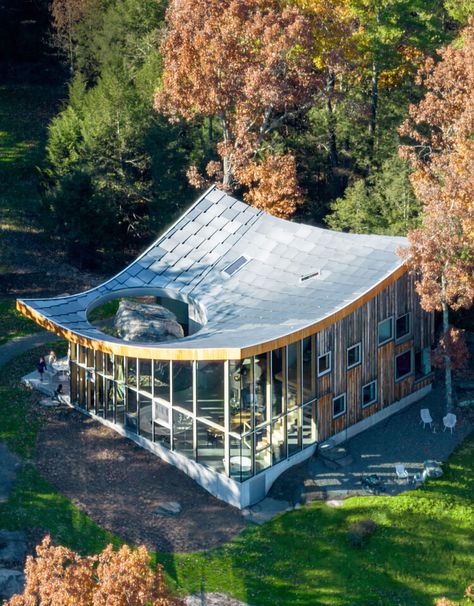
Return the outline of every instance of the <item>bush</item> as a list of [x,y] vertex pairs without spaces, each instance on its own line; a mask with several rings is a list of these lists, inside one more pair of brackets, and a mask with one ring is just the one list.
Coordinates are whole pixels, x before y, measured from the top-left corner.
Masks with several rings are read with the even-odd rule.
[[14,595],[4,606],[30,606],[34,604],[48,604],[52,606],[105,606],[113,604],[117,606],[184,606],[183,600],[171,595],[165,585],[161,567],[157,566],[154,571],[149,564],[149,556],[144,545],[133,551],[125,545],[115,552],[110,544],[98,556],[84,557],[65,547],[51,545],[50,538],[46,537],[36,550],[36,558],[28,556],[25,570],[26,578],[25,589],[22,595]]
[[361,548],[367,541],[370,536],[376,531],[377,525],[373,520],[369,519],[365,519],[351,524],[348,529],[347,535],[347,539],[350,545],[355,548]]

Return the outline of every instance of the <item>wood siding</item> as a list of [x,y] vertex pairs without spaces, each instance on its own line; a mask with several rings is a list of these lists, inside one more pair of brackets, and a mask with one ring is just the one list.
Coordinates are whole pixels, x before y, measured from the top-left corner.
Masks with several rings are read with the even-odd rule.
[[[413,374],[397,382],[395,375],[395,362],[396,356],[407,351],[415,352],[432,345],[434,334],[434,315],[423,311],[420,306],[411,275],[405,274],[370,300],[347,316],[318,333],[316,339],[318,356],[328,351],[332,351],[332,372],[318,379],[318,427],[320,440],[324,440],[429,384],[432,379],[431,374],[416,382]],[[378,345],[378,322],[393,317],[393,338],[385,344]],[[362,408],[362,387],[377,380],[378,393],[377,401]],[[349,369],[347,367],[347,348],[361,342],[362,358],[361,364]],[[402,339],[396,341],[396,319],[408,313],[410,314],[410,332]],[[346,413],[333,419],[333,398],[346,393]]]

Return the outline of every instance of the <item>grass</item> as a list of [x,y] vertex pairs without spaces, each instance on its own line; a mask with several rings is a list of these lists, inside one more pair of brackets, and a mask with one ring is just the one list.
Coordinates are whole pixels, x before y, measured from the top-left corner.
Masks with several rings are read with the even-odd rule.
[[39,213],[40,201],[37,166],[43,162],[48,122],[57,109],[58,98],[63,91],[60,87],[44,86],[0,86],[0,181],[2,185],[0,192],[0,211],[2,215],[2,224],[24,228],[25,222],[30,225]]
[[114,317],[118,311],[120,300],[118,299],[114,299],[103,304],[93,309],[91,313],[90,312],[87,319],[91,322],[95,322],[109,319]]
[[[162,563],[172,584],[184,593],[202,590],[226,592],[254,606],[433,606],[437,597],[444,596],[460,601],[465,586],[474,579],[474,436],[460,446],[445,466],[445,474],[440,480],[431,480],[422,488],[393,497],[359,497],[346,500],[341,508],[331,508],[320,502],[280,516],[262,527],[250,527],[226,546],[203,553],[177,554],[155,554],[156,561]],[[0,508],[0,527],[41,529],[51,533],[56,540],[83,553],[95,553],[109,542],[119,545],[120,539],[100,528],[41,477],[29,461],[20,472],[10,498]],[[37,434],[42,422],[41,414],[32,406],[29,394],[16,386],[18,377],[34,364],[39,354],[48,349],[47,345],[21,356],[3,368],[0,378],[0,438],[27,461],[31,459]],[[377,523],[377,529],[362,548],[352,548],[347,539],[347,530],[354,521],[371,518]]]
[[44,479],[31,462],[39,429],[44,421],[42,411],[32,403],[31,393],[18,385],[20,377],[35,367],[38,357],[53,347],[57,353],[58,357],[66,354],[68,344],[55,342],[31,350],[17,357],[2,368],[0,379],[0,409],[1,413],[0,440],[5,442],[12,451],[21,456],[25,462],[19,472],[12,492],[7,501],[0,506],[0,528],[14,529],[38,529],[52,534],[57,541],[83,553],[96,553],[111,542],[116,545],[121,544],[120,539],[96,525],[88,516],[83,513],[69,500],[60,494]]
[[0,345],[1,345],[16,337],[28,335],[41,330],[39,326],[24,316],[15,309],[15,301],[8,298],[0,298]]
[[[346,500],[343,507],[335,509],[320,503],[280,516],[264,526],[247,530],[242,536],[226,546],[203,554],[159,555],[159,559],[179,587],[191,592],[204,588],[208,591],[224,591],[255,606],[343,606],[377,606],[381,605],[432,606],[436,598],[443,595],[460,600],[465,586],[474,579],[474,439],[469,438],[456,452],[445,467],[445,476],[439,480],[432,480],[423,488],[394,497],[359,497]],[[368,518],[373,519],[379,527],[365,546],[359,549],[350,547],[347,538],[348,527],[353,522]]]

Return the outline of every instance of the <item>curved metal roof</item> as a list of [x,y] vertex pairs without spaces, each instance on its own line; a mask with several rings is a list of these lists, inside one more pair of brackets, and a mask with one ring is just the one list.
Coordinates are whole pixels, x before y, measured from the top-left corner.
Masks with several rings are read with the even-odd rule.
[[[16,307],[45,327],[72,340],[105,351],[147,357],[181,359],[232,359],[270,349],[298,339],[349,313],[399,277],[406,270],[395,251],[406,244],[406,238],[342,233],[282,220],[251,207],[212,187],[136,260],[110,280],[84,293],[56,298],[19,300]],[[127,343],[103,333],[87,321],[87,312],[105,300],[121,295],[164,294],[190,302],[195,312],[205,323],[201,329],[188,337],[163,343]],[[240,268],[231,275],[234,261]]]

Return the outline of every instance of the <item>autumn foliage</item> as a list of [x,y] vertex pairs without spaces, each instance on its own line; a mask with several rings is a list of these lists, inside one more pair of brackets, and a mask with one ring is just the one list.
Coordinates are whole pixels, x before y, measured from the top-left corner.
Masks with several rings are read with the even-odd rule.
[[97,556],[84,557],[65,547],[52,545],[49,536],[36,548],[36,558],[28,556],[25,570],[26,582],[24,593],[12,597],[4,606],[183,606],[182,600],[171,595],[165,585],[161,568],[152,569],[149,564],[149,558],[146,548],[142,546],[133,551],[127,546],[123,546],[115,552],[110,544]]
[[464,331],[450,326],[447,331],[442,334],[438,342],[436,349],[433,351],[431,361],[433,366],[440,368],[444,368],[447,360],[452,370],[464,367],[469,356],[469,351],[463,336]]
[[444,302],[454,309],[471,306],[474,298],[474,202],[474,141],[471,136],[474,131],[474,20],[463,32],[463,46],[453,45],[439,51],[442,60],[437,63],[429,58],[418,76],[427,90],[426,95],[418,105],[410,107],[410,117],[402,126],[401,133],[411,139],[411,144],[401,148],[402,155],[409,159],[414,169],[411,179],[415,192],[424,205],[424,218],[422,228],[409,233],[410,250],[408,260],[412,267],[419,272],[418,290],[425,310],[441,309]]
[[401,148],[402,155],[409,159],[414,169],[411,179],[415,192],[424,205],[424,218],[422,229],[409,233],[410,251],[410,264],[420,272],[418,288],[425,309],[441,309],[443,302],[454,309],[471,306],[474,298],[474,141],[471,136],[474,131],[474,19],[463,32],[463,46],[451,45],[439,51],[442,60],[436,63],[431,59],[427,60],[419,75],[419,80],[427,89],[426,95],[418,105],[410,107],[410,117],[402,126],[400,133],[411,138],[411,144]]
[[[310,22],[297,7],[285,6],[276,0],[173,0],[167,10],[167,33],[161,47],[164,67],[161,89],[156,93],[155,108],[174,120],[181,118],[191,121],[200,116],[218,119],[222,135],[216,149],[222,162],[218,170],[214,162],[207,166],[207,175],[220,178],[223,186],[230,189],[249,183],[260,191],[247,196],[248,201],[259,200],[264,189],[276,203],[275,213],[282,217],[290,215],[300,197],[294,160],[274,150],[274,134],[282,129],[288,118],[309,107],[320,84],[313,61],[314,38]],[[288,194],[286,207],[282,194],[269,189],[273,182],[264,169],[281,167],[286,171],[277,182],[291,174],[288,183],[296,185]],[[196,169],[191,169],[190,174],[194,183],[201,183]],[[272,212],[273,206],[269,201],[266,209]]]

